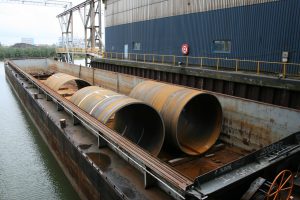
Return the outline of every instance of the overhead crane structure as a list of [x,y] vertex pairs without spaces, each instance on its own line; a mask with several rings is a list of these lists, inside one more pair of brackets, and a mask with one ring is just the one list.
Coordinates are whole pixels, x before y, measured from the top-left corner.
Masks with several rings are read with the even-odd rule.
[[88,65],[91,58],[97,54],[91,52],[101,52],[104,47],[102,38],[101,33],[101,21],[102,19],[101,10],[102,0],[88,0],[75,6],[65,11],[57,16],[61,27],[62,33],[62,38],[63,48],[66,50],[62,53],[61,53],[63,60],[69,63],[73,63],[73,55],[74,51],[69,51],[74,48],[73,43],[73,21],[74,13],[78,12],[80,16],[84,30],[84,35],[85,51],[81,53],[86,55],[86,65]]
[[[65,9],[65,11],[58,15],[57,15],[60,25],[62,33],[62,37],[63,51],[58,53],[62,55],[62,59],[66,62],[73,63],[73,53],[86,55],[86,65],[88,65],[91,58],[97,56],[99,56],[104,48],[104,45],[101,34],[101,23],[102,17],[101,10],[101,6],[106,0],[88,0],[81,3],[73,7],[71,2],[59,0],[0,0],[0,3],[13,3],[20,4],[41,6],[56,7],[61,7]],[[73,41],[73,16],[77,10],[81,19],[84,30],[84,38],[85,48],[80,50],[80,52],[73,50],[75,49],[79,49],[74,46]]]
[[0,3],[13,3],[20,4],[35,5],[40,6],[57,7],[61,7],[66,9],[66,10],[72,7],[72,2],[56,0],[0,0]]

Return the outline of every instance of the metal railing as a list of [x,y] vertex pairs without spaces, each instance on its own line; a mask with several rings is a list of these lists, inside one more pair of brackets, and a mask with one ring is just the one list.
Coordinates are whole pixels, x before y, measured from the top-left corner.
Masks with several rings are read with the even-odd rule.
[[[169,55],[147,54],[128,53],[108,52],[102,52],[98,49],[90,49],[74,48],[70,48],[68,52],[75,53],[92,53],[97,54],[105,58],[112,59],[127,60],[137,62],[152,63],[177,66],[202,68],[220,71],[248,72],[260,75],[275,75],[281,78],[292,77],[300,77],[300,63],[291,63],[277,62],[263,61],[240,59],[234,59],[211,57],[203,57],[183,56]],[[66,49],[62,48],[60,49],[56,49],[56,53],[64,53]]]
[[288,63],[278,62],[262,61],[239,59],[234,59],[211,57],[202,57],[184,56],[168,55],[146,54],[127,53],[107,52],[103,52],[103,58],[118,59],[123,60],[127,60],[139,62],[162,64],[178,66],[189,67],[196,67],[214,70],[221,71],[249,72],[251,72],[260,75],[262,74],[267,75],[277,75],[282,78],[300,76],[300,63]]
[[65,48],[56,48],[56,53],[68,53],[66,52],[73,53],[83,53],[81,54],[91,53],[99,55],[102,55],[102,53],[99,49],[95,48],[85,48],[87,49],[83,48],[68,48],[68,50]]

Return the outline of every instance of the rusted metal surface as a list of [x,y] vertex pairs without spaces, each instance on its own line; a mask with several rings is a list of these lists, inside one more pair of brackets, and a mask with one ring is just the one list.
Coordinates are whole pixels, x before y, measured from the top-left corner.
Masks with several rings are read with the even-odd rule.
[[[78,185],[73,189],[81,191],[78,194],[84,194],[81,199],[97,200],[101,199],[105,200],[120,199],[130,199],[134,200],[147,199],[164,199],[162,200],[172,199],[169,194],[156,187],[154,187],[144,190],[143,175],[125,160],[119,156],[107,146],[100,149],[97,148],[97,139],[87,129],[80,125],[72,126],[72,117],[65,112],[57,112],[55,102],[47,102],[43,96],[37,101],[32,99],[30,94],[38,90],[35,88],[25,88],[29,82],[22,80],[23,86],[15,80],[19,79],[11,75],[11,82],[13,82],[15,87],[22,88],[17,92],[21,101],[29,111],[30,115],[32,115],[39,128],[43,128],[40,134],[48,137],[44,140],[51,146],[54,154],[58,155],[58,159],[62,163],[61,167],[65,170],[64,172],[70,175],[73,186]],[[58,127],[58,122],[62,117],[66,118],[67,126],[63,131]],[[28,94],[25,98],[22,91]]]
[[[287,136],[294,130],[300,130],[298,120],[300,115],[299,111],[266,104],[235,97],[212,93],[218,98],[222,105],[224,115],[223,134],[221,134],[220,140],[225,143],[225,147],[220,150],[211,153],[211,148],[205,155],[196,157],[188,156],[186,161],[173,165],[177,170],[172,169],[159,159],[154,159],[131,142],[118,137],[114,131],[108,130],[93,120],[87,113],[81,112],[66,101],[61,101],[61,96],[54,96],[68,108],[72,107],[72,111],[82,119],[86,119],[91,126],[95,127],[109,139],[114,138],[118,146],[111,149],[123,149],[138,161],[143,164],[155,174],[167,181],[168,184],[176,187],[180,193],[187,187],[189,180],[195,179],[193,187],[188,186],[187,194],[194,194],[195,190],[207,195],[224,188],[228,187],[230,184],[235,183],[260,170],[267,166],[272,165],[279,160],[283,160],[285,156],[293,154],[299,147],[299,134],[290,141],[297,141],[298,146],[293,144],[286,147],[282,141],[263,149],[252,155],[253,150],[261,149],[261,146],[265,146],[271,144],[273,140],[269,140],[274,136],[274,140]],[[127,91],[140,82],[146,81],[146,79],[112,72],[105,72],[116,77],[117,80],[109,86],[115,88],[120,92]],[[71,68],[66,70],[76,73],[77,66],[67,66]],[[197,80],[185,80],[192,83],[202,85],[201,81]],[[173,157],[169,159],[161,158],[165,161],[179,158]],[[97,69],[93,71],[101,74],[102,70]],[[232,86],[228,85],[225,89],[232,90]],[[119,81],[124,77],[126,78],[126,82]],[[52,94],[51,90],[47,90],[47,93]],[[102,78],[95,76],[95,80]],[[85,74],[90,77],[93,74]],[[126,87],[121,86],[126,83]],[[177,79],[174,76],[172,80]],[[213,86],[218,88],[220,86]],[[280,154],[275,152],[281,152]]]
[[300,130],[300,111],[257,102],[239,98],[223,95],[216,95],[221,103],[224,114],[224,118],[221,139],[227,143],[237,146],[250,151],[259,149],[277,141]]
[[[32,93],[38,90],[32,87],[28,88],[25,86],[31,83],[22,81],[23,85],[20,84],[21,81],[17,78],[13,76],[12,72],[6,72],[8,82],[9,82],[17,96],[20,102],[24,107],[26,111],[40,131],[39,132],[45,142],[51,150],[54,157],[61,163],[60,166],[67,175],[69,180],[82,199],[99,199],[101,194],[101,198],[106,199],[116,199],[116,196],[112,189],[110,189],[110,194],[107,193],[108,189],[107,185],[102,184],[106,182],[96,177],[100,184],[102,183],[101,188],[91,182],[88,176],[95,174],[95,170],[90,170],[86,173],[88,167],[82,167],[90,164],[69,140],[65,136],[66,132],[62,132],[57,123],[56,124],[50,116],[49,113],[55,113],[55,105],[49,108],[41,106],[42,99],[36,100],[30,97]],[[61,117],[57,116],[56,122],[58,122]],[[72,127],[67,126],[65,130]],[[103,191],[106,189],[105,194]],[[77,164],[81,162],[81,165]]]
[[[300,130],[300,125],[298,122],[300,118],[300,111],[293,109],[255,101],[208,91],[206,92],[217,97],[223,108],[223,122],[222,133],[220,137],[225,142],[250,151],[257,150],[269,144]],[[132,90],[136,85],[149,79],[147,79],[135,76],[98,69],[95,69],[96,74],[105,74],[105,76],[114,76],[116,79],[115,84],[111,84],[111,87],[121,93],[127,93],[130,87]],[[235,86],[234,83],[226,85],[224,89],[233,95]],[[201,79],[195,81],[195,87],[202,88],[208,88]],[[273,98],[271,94],[268,90],[262,90],[261,95],[270,97],[269,100]],[[170,78],[172,79],[164,80],[170,82],[176,82],[176,76]],[[95,76],[96,79],[102,79],[102,76]],[[235,92],[238,93],[239,88]],[[125,82],[121,80],[127,80]],[[297,98],[294,99],[296,102]],[[195,90],[199,89],[193,88]]]
[[196,188],[197,187],[202,194],[209,195],[221,189],[229,188],[234,184],[254,176],[260,173],[264,170],[268,171],[276,169],[275,165],[281,162],[285,162],[285,166],[292,165],[292,163],[296,164],[299,159],[300,151],[300,132],[297,132],[288,136],[277,142],[260,149],[239,159],[234,162],[226,164],[216,170],[207,173],[203,175],[196,178],[194,182]]
[[81,66],[76,65],[63,62],[59,62],[49,59],[47,59],[47,66],[49,70],[57,72],[69,74],[69,75],[79,77],[77,78],[81,78],[80,76]]
[[14,60],[14,61],[18,66],[22,67],[22,69],[28,73],[38,73],[36,72],[42,73],[40,72],[45,72],[49,71],[46,59],[25,59],[27,60],[21,59],[23,60]]
[[299,80],[287,79],[278,79],[277,77],[259,76],[251,74],[240,73],[240,74],[231,73],[227,71],[220,71],[213,73],[209,70],[199,68],[187,67],[170,67],[156,63],[152,64],[140,62],[136,63],[123,61],[104,59],[97,59],[92,62],[92,66],[95,68],[137,76],[181,85],[225,94],[254,100],[272,104],[296,109],[300,110],[300,93]]
[[79,78],[80,78],[89,82],[93,84],[94,84],[93,68],[81,67],[80,66],[78,75],[75,76]]
[[156,156],[159,154],[164,141],[164,127],[162,119],[157,111],[143,102],[114,92],[97,86],[89,86],[78,91],[71,97],[70,101],[97,119],[133,142]]
[[101,123],[90,115],[75,105],[71,102],[67,100],[36,79],[25,72],[12,62],[9,62],[9,65],[15,70],[31,81],[35,85],[44,91],[48,95],[55,99],[65,108],[71,110],[75,115],[86,123],[91,127],[97,130],[99,134],[113,145],[116,152],[120,151],[124,152],[121,154],[131,161],[137,160],[138,167],[154,176],[156,180],[168,188],[170,192],[170,194],[175,192],[175,196],[182,199],[188,186],[192,185],[192,181],[175,170],[163,162],[156,158],[152,156],[141,148],[134,144],[106,126]]
[[54,72],[45,71],[47,72],[40,72],[40,71],[36,73],[32,72],[34,73],[30,73],[32,76],[40,80],[45,80],[50,77],[50,76],[54,74]]
[[219,136],[222,125],[222,109],[220,104],[216,97],[207,93],[162,83],[151,81],[144,81],[136,86],[131,92],[130,96],[148,103],[160,112],[164,120],[166,128],[166,137],[168,146],[172,146],[173,149],[180,150],[190,155],[198,155],[203,153],[209,149],[215,143]]
[[249,154],[249,152],[243,151],[243,149],[228,145],[223,146],[225,147],[219,149],[216,151],[210,152],[210,150],[202,156],[192,157],[191,156],[187,157],[183,157],[182,159],[186,158],[186,160],[181,162],[175,163],[173,164],[169,162],[175,169],[191,179],[192,180],[209,172],[217,169],[240,158]]
[[48,78],[44,83],[45,84],[50,88],[55,91],[57,91],[64,85],[69,82],[74,81],[76,82],[78,89],[91,85],[88,82],[73,76],[67,74],[61,73],[56,73]]
[[96,70],[94,70],[94,80],[95,84],[100,85],[102,87],[107,88],[114,91],[118,92],[118,74],[113,72],[108,73]]
[[[224,118],[221,139],[230,144],[240,147],[249,151],[256,150],[273,142],[277,141],[282,138],[299,130],[300,130],[300,126],[297,119],[300,119],[300,111],[263,103],[261,103],[241,98],[215,93],[209,92],[217,97],[222,105]],[[99,69],[95,69],[95,80],[102,80],[101,83],[106,85],[110,89],[123,93],[128,92],[129,88],[133,88],[139,83],[148,80],[143,78]],[[234,89],[235,87],[233,83],[225,86],[224,90],[229,91],[229,93],[234,94]],[[202,88],[208,88],[208,85],[200,80],[199,84],[195,82],[196,86]],[[176,82],[176,78],[175,76],[165,81]],[[68,66],[72,70],[77,69],[77,66]],[[269,92],[263,91],[262,95],[267,94],[270,96]],[[104,79],[103,77],[111,77],[111,80]],[[109,85],[104,83],[109,80]],[[237,95],[239,87],[235,92]],[[123,82],[124,78],[127,82]],[[64,65],[59,63],[58,63],[58,65]]]
[[[222,132],[220,138],[227,143],[240,147],[249,151],[257,150],[288,135],[300,130],[300,125],[298,122],[300,118],[300,111],[297,110],[259,102],[237,97],[207,91],[207,92],[216,96],[219,100],[222,106],[224,119],[223,123]],[[99,69],[95,69],[95,76],[94,76],[96,84],[103,85],[107,88],[124,94],[128,94],[128,91],[132,90],[137,84],[146,80],[145,78],[124,74],[126,71],[124,66],[118,66],[118,70],[116,67],[112,70],[121,71],[124,73],[120,73]],[[49,66],[48,68],[52,70],[56,69],[58,72],[62,72],[66,71],[72,74],[79,74],[79,66],[47,60]],[[275,92],[275,88],[262,87],[260,91],[261,97],[269,103],[272,103],[274,98],[278,97],[275,95],[271,95]],[[209,84],[207,78],[196,77],[194,84],[188,86],[204,89],[208,89],[214,85],[213,83]],[[232,95],[240,94],[240,88],[233,82],[226,82],[225,80],[223,90]],[[162,75],[160,80],[175,83],[181,83],[180,78],[168,72],[166,77]],[[145,77],[150,77],[151,74],[147,74],[147,71],[140,69],[140,71],[137,75]],[[298,98],[291,95],[291,99],[295,104],[299,104]],[[192,84],[194,81],[187,81]],[[53,66],[57,66],[57,68],[53,68]]]

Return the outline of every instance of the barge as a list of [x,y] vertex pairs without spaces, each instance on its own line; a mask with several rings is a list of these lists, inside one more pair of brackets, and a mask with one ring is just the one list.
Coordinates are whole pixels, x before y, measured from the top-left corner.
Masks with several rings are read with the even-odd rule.
[[[300,111],[292,109],[212,92],[183,87],[179,91],[192,91],[196,93],[205,93],[211,97],[210,101],[217,101],[212,108],[214,116],[207,112],[198,113],[197,107],[192,109],[207,123],[206,118],[215,120],[209,139],[205,142],[210,144],[206,149],[191,145],[193,151],[186,150],[185,145],[168,145],[173,138],[170,129],[174,129],[174,124],[166,122],[165,115],[176,115],[167,113],[180,108],[174,107],[164,114],[151,101],[147,101],[147,96],[151,95],[152,88],[143,91],[143,85],[159,84],[174,88],[180,87],[159,82],[154,82],[144,78],[120,73],[59,62],[47,59],[8,60],[5,66],[6,77],[12,88],[38,128],[43,138],[74,187],[78,192],[82,199],[226,199],[251,199],[254,195],[246,195],[253,186],[252,182],[263,176],[265,183],[272,182],[278,173],[287,169],[297,173],[300,161]],[[93,90],[85,88],[97,86],[103,91],[119,99],[130,99],[130,105],[144,105],[143,109],[130,122],[131,112],[127,112],[119,123],[115,123],[122,114],[110,113],[106,121],[92,115],[93,112],[76,101],[83,102],[89,96],[82,96],[79,92]],[[137,138],[130,136],[138,125],[146,123],[148,119],[142,120],[143,114],[147,112],[153,114],[150,120],[154,120],[156,124],[152,130],[151,137],[144,137],[145,142],[139,142],[143,135]],[[270,185],[264,197],[272,194],[278,190]],[[59,85],[51,84],[51,79],[63,76],[62,81],[53,81]],[[119,128],[124,120],[128,122],[129,129]],[[104,106],[102,112],[112,110]],[[189,109],[185,106],[179,113]],[[142,90],[144,95],[138,94],[138,90]],[[259,193],[259,187],[254,193]],[[129,105],[124,103],[122,108]],[[284,192],[283,196],[290,196]]]

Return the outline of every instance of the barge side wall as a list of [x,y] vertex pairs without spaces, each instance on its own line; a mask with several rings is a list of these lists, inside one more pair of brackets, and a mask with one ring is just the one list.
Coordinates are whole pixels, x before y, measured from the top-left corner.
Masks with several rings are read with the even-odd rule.
[[[297,120],[300,119],[300,111],[258,102],[241,98],[210,92],[218,98],[223,108],[224,118],[221,139],[229,143],[250,151],[259,149],[264,146],[268,145],[300,130],[300,125]],[[96,85],[116,91],[123,94],[128,95],[133,88],[139,83],[148,80],[143,78],[110,71],[103,70],[92,68],[82,67],[75,65],[48,60],[48,67],[52,70],[67,73],[71,75],[76,76]]]
[[[259,149],[293,133],[300,131],[300,125],[297,120],[300,119],[300,111],[258,102],[241,98],[210,92],[215,95],[216,95],[222,105],[224,116],[221,138],[224,141],[250,151]],[[127,95],[137,84],[146,80],[145,78],[114,72],[98,69],[89,68],[81,66],[65,63],[63,63],[47,59],[47,65],[42,65],[38,67],[42,70],[50,70],[69,74],[83,79],[93,84]],[[19,66],[23,68],[21,61]]]

